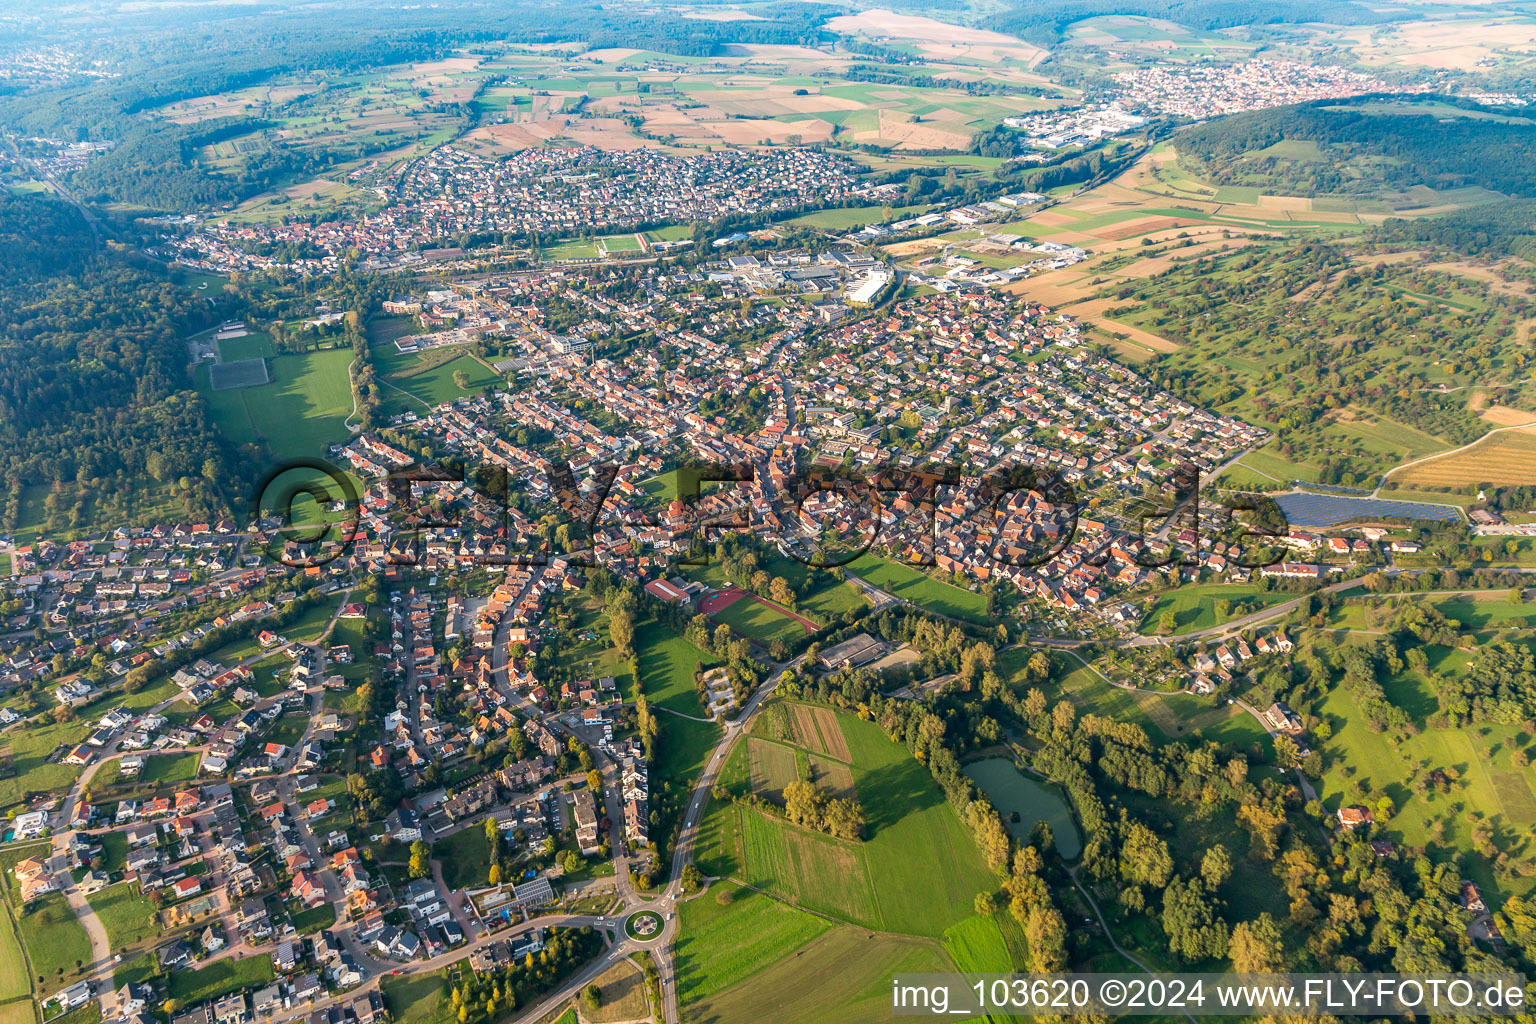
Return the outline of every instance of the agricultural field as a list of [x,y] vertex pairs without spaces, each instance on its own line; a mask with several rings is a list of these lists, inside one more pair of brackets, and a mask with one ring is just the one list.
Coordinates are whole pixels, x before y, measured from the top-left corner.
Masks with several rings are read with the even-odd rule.
[[1486,484],[1496,486],[1524,486],[1536,484],[1536,428],[1516,427],[1492,432],[1470,447],[1406,466],[1391,475],[1393,481],[1405,487],[1446,488],[1463,489]]
[[680,999],[688,1003],[721,992],[762,969],[764,965],[778,962],[800,947],[828,931],[832,926],[822,919],[789,906],[762,893],[725,881],[712,886],[698,898],[682,903],[680,915],[682,927],[676,953]]
[[[841,924],[775,961],[761,961],[761,969],[726,989],[684,1002],[691,1020],[722,1022],[757,1019],[764,1014],[783,1024],[815,1024],[835,1019],[840,1024],[875,1024],[890,1020],[890,978],[897,973],[942,973],[957,969],[938,940],[876,932]],[[679,985],[692,984],[692,975],[682,972],[680,959]]]
[[972,842],[924,768],[872,723],[825,709],[790,703],[764,713],[780,723],[762,726],[763,737],[738,748],[724,776],[770,786],[783,780],[790,763],[765,749],[788,741],[832,772],[830,762],[845,762],[867,821],[866,840],[852,844],[794,827],[748,808],[722,804],[711,807],[703,826],[699,859],[712,873],[725,874],[807,910],[879,930],[934,937],[969,914],[972,897],[993,884]]

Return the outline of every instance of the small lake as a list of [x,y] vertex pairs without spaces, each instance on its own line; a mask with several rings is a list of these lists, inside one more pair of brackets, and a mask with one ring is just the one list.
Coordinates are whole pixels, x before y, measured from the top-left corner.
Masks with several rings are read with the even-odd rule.
[[[1027,842],[1033,825],[1038,821],[1044,821],[1050,826],[1057,852],[1066,860],[1076,859],[1082,851],[1082,841],[1065,796],[1056,788],[1021,772],[1009,758],[996,757],[973,762],[964,766],[964,773],[976,783],[994,804],[1013,836],[1022,842]],[[1016,811],[1018,821],[1010,820]]]

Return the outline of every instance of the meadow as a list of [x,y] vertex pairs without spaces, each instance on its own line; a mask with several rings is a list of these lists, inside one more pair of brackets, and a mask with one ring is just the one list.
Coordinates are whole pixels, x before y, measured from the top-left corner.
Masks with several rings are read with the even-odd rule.
[[[1529,770],[1515,765],[1511,756],[1527,739],[1516,726],[1483,723],[1460,729],[1421,728],[1417,735],[1399,737],[1369,731],[1360,720],[1348,693],[1341,686],[1328,693],[1314,710],[1332,724],[1333,734],[1320,745],[1330,769],[1317,785],[1327,810],[1362,802],[1358,786],[1384,791],[1395,807],[1389,819],[1378,826],[1387,836],[1409,846],[1428,846],[1432,852],[1459,852],[1468,876],[1495,893],[1528,894],[1536,885],[1531,877],[1495,876],[1489,859],[1476,850],[1472,834],[1481,820],[1491,826],[1497,847],[1529,866],[1536,857],[1530,838],[1536,831],[1536,789],[1532,788]],[[1429,681],[1411,669],[1382,684],[1399,706],[1420,716],[1434,708]],[[1448,794],[1427,786],[1421,793],[1412,783],[1426,768],[1455,768],[1458,777]]]
[[645,988],[643,973],[631,964],[622,961],[613,966],[596,980],[599,990],[598,1007],[595,1011],[583,1006],[584,1017],[593,1024],[617,1024],[621,1022],[642,1020],[648,1016],[649,1003]]
[[[781,1024],[881,1024],[890,1020],[890,978],[896,973],[941,973],[956,969],[939,940],[877,932],[845,925],[835,927],[773,963],[764,961],[760,970],[735,985],[684,1003],[689,1020],[702,1024],[727,1024],[742,1020],[770,1019]],[[679,986],[693,981],[680,974]]]
[[898,597],[938,613],[975,622],[985,622],[986,600],[982,595],[939,581],[915,569],[882,557],[866,554],[846,567],[846,571]]
[[124,882],[104,889],[89,897],[90,905],[106,930],[110,947],[115,951],[123,951],[159,934],[161,930],[156,909],[152,901],[141,893],[135,884]]
[[477,888],[487,884],[488,873],[492,862],[490,846],[482,826],[476,823],[432,844],[432,857],[442,862],[444,880],[451,889]]
[[243,958],[227,957],[200,968],[172,972],[169,981],[170,996],[182,1001],[184,1005],[215,999],[234,991],[255,989],[270,984],[275,977],[271,957],[255,956]]
[[92,960],[90,938],[61,893],[51,893],[33,902],[19,919],[20,933],[31,961],[33,975],[48,979],[40,985],[50,989],[80,973],[79,964],[87,964]]
[[447,983],[437,972],[415,976],[387,977],[381,982],[381,989],[393,1019],[399,1021],[409,1021],[413,1024],[455,1024],[457,1017],[447,995]]
[[699,1000],[728,988],[768,965],[779,961],[833,927],[827,921],[747,888],[728,882],[715,884],[697,898],[682,903],[680,909],[681,929],[675,952],[679,983],[678,998],[685,1002]]
[[1177,623],[1173,636],[1213,627],[1239,615],[1231,609],[1224,618],[1216,615],[1216,603],[1223,601],[1234,607],[1240,604],[1252,610],[1293,599],[1295,595],[1278,592],[1265,592],[1256,586],[1223,584],[1185,586],[1159,595],[1142,620],[1140,630],[1144,635],[1157,632],[1163,613],[1172,609]]
[[38,793],[67,788],[80,774],[81,768],[50,761],[51,756],[62,746],[79,744],[89,731],[87,725],[79,721],[60,723],[33,724],[24,729],[9,731],[0,742],[0,751],[9,752],[15,773],[0,780],[0,808],[6,808],[21,801],[30,793]]
[[27,996],[30,991],[28,973],[21,944],[8,910],[0,906],[0,1004]]
[[[1252,717],[1229,705],[1213,706],[1209,700],[1184,693],[1156,693],[1113,686],[1094,670],[1065,655],[1058,655],[1052,680],[1039,686],[1050,703],[1060,699],[1070,700],[1081,714],[1091,713],[1133,723],[1144,729],[1155,744],[1201,737],[1268,755],[1272,750],[1272,739]],[[1005,652],[999,660],[999,674],[1015,688],[1024,688],[1022,673],[1025,659],[1018,650]]]
[[[383,392],[385,415],[408,411],[419,412],[463,397],[479,394],[502,381],[497,374],[462,346],[452,346],[423,353],[402,353],[393,345],[375,345],[372,351],[373,362],[385,387]],[[462,372],[468,379],[468,388],[460,388],[453,377]]]

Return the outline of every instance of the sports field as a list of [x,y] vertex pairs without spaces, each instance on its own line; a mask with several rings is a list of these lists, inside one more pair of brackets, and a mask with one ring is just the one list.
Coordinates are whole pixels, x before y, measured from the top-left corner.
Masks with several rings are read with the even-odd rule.
[[262,386],[270,381],[265,360],[261,358],[243,358],[238,360],[221,362],[208,367],[209,385],[215,391]]
[[353,409],[348,367],[354,357],[350,349],[331,349],[298,354],[282,355],[266,361],[271,377],[270,384],[208,393],[208,400],[215,424],[236,444],[262,444],[275,459],[322,455],[330,444],[345,440],[350,435],[344,423]]
[[643,244],[635,234],[624,234],[605,237],[598,239],[598,245],[604,252],[609,254],[639,252],[643,250]]
[[232,362],[273,357],[277,354],[269,333],[262,331],[251,331],[241,337],[216,340],[215,345],[223,362]]

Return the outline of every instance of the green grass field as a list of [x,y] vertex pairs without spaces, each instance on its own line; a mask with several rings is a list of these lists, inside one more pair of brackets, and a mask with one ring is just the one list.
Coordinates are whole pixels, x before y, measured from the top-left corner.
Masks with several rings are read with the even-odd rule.
[[634,234],[624,234],[603,237],[598,240],[601,247],[608,253],[619,253],[640,252],[642,248],[641,243]]
[[[712,721],[694,721],[708,715],[699,703],[693,680],[694,667],[701,662],[706,668],[718,664],[718,659],[694,646],[653,620],[637,624],[635,642],[641,668],[641,685],[648,699],[654,706],[670,709],[680,714],[659,713],[660,733],[655,757],[654,779],[669,787],[690,788],[701,772],[710,751],[719,740],[722,729]],[[670,834],[672,820],[664,820],[661,828],[653,828],[652,837]],[[664,817],[671,819],[675,814],[664,811]]]
[[382,990],[393,1020],[413,1024],[455,1024],[458,1017],[447,996],[447,984],[436,972],[412,977],[386,977],[382,983]]
[[789,642],[804,636],[807,632],[805,626],[797,620],[762,602],[747,597],[738,600],[713,616],[716,621],[729,625],[734,633],[765,644],[777,637]]
[[996,916],[974,915],[953,926],[944,933],[942,945],[961,972],[968,973],[1005,973],[1028,966],[1014,961]]
[[[937,939],[893,935],[845,925],[836,927],[775,962],[764,962],[755,974],[712,995],[683,1002],[688,1020],[719,1023],[769,1019],[778,1024],[883,1024],[891,1020],[891,977],[898,973],[938,973],[956,970]],[[679,987],[693,983],[688,976],[680,974]]]
[[197,753],[176,754],[148,757],[139,778],[140,782],[164,786],[189,781],[195,778],[201,755]]
[[348,371],[353,355],[350,349],[332,349],[280,356],[267,360],[271,382],[257,387],[212,391],[207,388],[207,368],[198,369],[198,383],[205,392],[215,424],[236,444],[257,443],[265,446],[276,459],[324,454],[330,444],[345,440],[350,435],[344,423],[351,412],[352,400]]
[[451,889],[456,889],[485,886],[491,864],[490,847],[482,826],[474,825],[455,833],[432,845],[432,856],[442,862],[444,879]]
[[21,944],[9,914],[0,907],[0,1003],[27,996],[30,991],[28,975]]
[[89,897],[90,904],[106,930],[109,943],[114,951],[121,951],[160,933],[158,914],[151,900],[141,894],[134,883],[120,883],[102,890]]
[[[1469,877],[1496,893],[1527,894],[1536,886],[1528,870],[1496,879],[1487,858],[1474,851],[1472,836],[1478,814],[1493,827],[1497,844],[1528,867],[1536,857],[1528,838],[1536,831],[1536,791],[1529,768],[1515,767],[1510,754],[1526,740],[1517,725],[1480,724],[1457,730],[1423,728],[1417,735],[1402,737],[1367,730],[1344,687],[1329,692],[1315,710],[1333,725],[1333,735],[1320,746],[1330,767],[1317,789],[1330,812],[1342,805],[1362,802],[1355,783],[1386,792],[1396,807],[1390,819],[1379,825],[1388,836],[1410,846],[1429,845],[1434,851],[1459,851]],[[1397,705],[1422,713],[1433,708],[1427,681],[1410,669],[1400,678],[1382,684]],[[1419,794],[1410,784],[1422,765],[1435,768],[1454,767],[1459,776],[1448,794],[1429,787]],[[1444,659],[1436,671],[1447,671]]]
[[8,749],[12,756],[15,774],[8,778],[0,779],[0,810],[18,802],[29,793],[38,793],[67,788],[80,774],[80,768],[62,764],[49,764],[49,756],[58,746],[79,744],[85,737],[89,728],[79,720],[64,723],[30,724],[25,729],[13,729],[0,739],[0,750]]
[[[1232,607],[1241,604],[1252,610],[1294,599],[1295,595],[1278,592],[1265,592],[1254,586],[1218,584],[1183,587],[1161,595],[1149,609],[1140,626],[1142,634],[1157,633],[1163,612],[1170,609],[1174,612],[1177,624],[1172,635],[1178,635],[1215,626],[1234,618],[1240,617]],[[1223,600],[1228,602],[1229,610],[1225,619],[1217,618],[1216,603]]]
[[19,919],[21,936],[31,961],[33,974],[48,979],[41,985],[50,989],[79,972],[78,964],[91,962],[90,938],[61,893],[51,893],[33,902]]
[[243,958],[226,958],[199,969],[172,972],[169,981],[170,996],[189,1004],[215,999],[234,991],[257,988],[270,984],[275,976],[271,958],[266,956],[254,956]]
[[986,600],[982,595],[936,580],[915,569],[878,556],[864,555],[848,566],[847,571],[892,594],[938,613],[977,622],[985,622]]
[[700,896],[680,905],[681,932],[676,949],[680,1001],[689,1002],[707,997],[732,986],[768,964],[777,962],[833,927],[828,922],[753,891],[730,883],[719,883]]
[[[389,414],[406,411],[419,412],[464,397],[479,394],[502,382],[499,376],[461,345],[420,353],[401,353],[393,344],[377,346],[373,354],[374,365],[386,385],[383,389],[385,411]],[[459,388],[454,375],[461,372],[467,377],[468,388]]]
[[269,333],[262,331],[253,331],[242,337],[218,340],[214,343],[223,362],[230,362],[249,359],[275,357],[277,353]]

